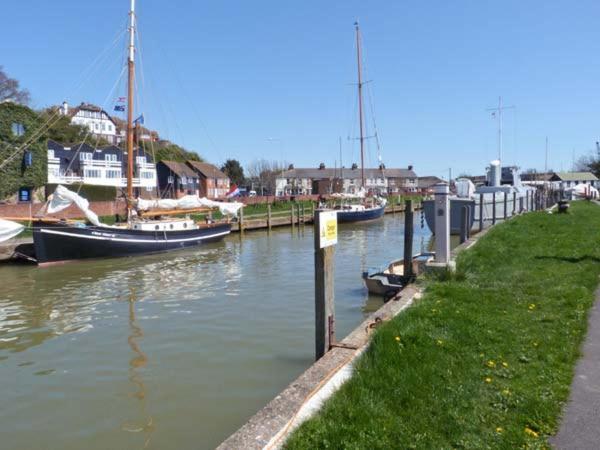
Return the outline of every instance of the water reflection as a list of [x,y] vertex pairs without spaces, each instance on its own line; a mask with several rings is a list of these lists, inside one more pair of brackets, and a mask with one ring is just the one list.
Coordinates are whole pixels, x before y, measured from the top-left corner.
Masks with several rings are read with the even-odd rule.
[[131,433],[140,433],[143,437],[144,443],[143,448],[147,448],[151,441],[152,435],[156,428],[154,418],[148,413],[146,393],[147,389],[142,376],[143,370],[147,366],[148,359],[145,353],[141,350],[140,343],[144,335],[142,328],[138,324],[136,317],[136,300],[135,288],[132,287],[127,300],[129,304],[129,321],[130,333],[127,340],[132,351],[133,355],[129,362],[129,380],[135,389],[128,396],[138,401],[139,405],[139,418],[130,420],[125,420],[120,427],[123,431]]

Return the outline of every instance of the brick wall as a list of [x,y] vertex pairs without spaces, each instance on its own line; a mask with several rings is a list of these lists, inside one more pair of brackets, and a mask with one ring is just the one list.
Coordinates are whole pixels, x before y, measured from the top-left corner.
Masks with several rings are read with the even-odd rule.
[[[0,204],[0,218],[5,217],[30,217],[30,214],[34,216],[42,211],[44,204],[40,203],[32,204],[24,203],[18,204]],[[108,201],[90,202],[90,209],[100,216],[112,216],[116,214],[122,215],[126,215],[126,209],[125,202],[120,200]],[[50,215],[52,217],[71,219],[83,218],[83,213],[75,206],[73,205],[68,208],[56,214]]]

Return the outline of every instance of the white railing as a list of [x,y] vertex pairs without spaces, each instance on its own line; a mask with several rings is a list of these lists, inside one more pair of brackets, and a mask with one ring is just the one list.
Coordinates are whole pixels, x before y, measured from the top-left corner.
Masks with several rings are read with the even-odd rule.
[[84,167],[97,167],[114,168],[118,168],[120,169],[122,165],[120,161],[102,160],[83,160],[82,163]]

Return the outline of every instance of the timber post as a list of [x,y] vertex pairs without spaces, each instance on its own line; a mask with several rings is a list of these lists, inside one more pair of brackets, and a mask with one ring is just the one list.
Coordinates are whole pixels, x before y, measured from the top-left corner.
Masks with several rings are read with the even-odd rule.
[[271,230],[272,224],[271,205],[269,202],[267,205],[267,226],[269,231]]
[[484,226],[484,221],[483,223],[484,217],[484,195],[482,192],[480,195],[480,199],[479,218],[479,229],[480,233],[483,230]]
[[335,341],[334,280],[334,246],[337,242],[337,214],[333,211],[325,211],[315,210],[314,217],[315,283],[315,359],[318,360],[328,352]]
[[469,236],[470,209],[468,206],[464,206],[461,208],[460,223],[460,244],[465,243]]
[[240,236],[243,234],[244,220],[244,207],[241,207],[239,211],[239,223],[238,225]]
[[514,216],[516,212],[516,192],[513,192],[513,205],[512,212],[511,216]]
[[413,249],[414,220],[412,199],[407,199],[405,202],[405,216],[404,239],[404,276],[407,281],[411,279],[413,275],[412,265]]
[[496,192],[493,192],[492,195],[492,225],[495,225],[496,223]]
[[504,192],[504,213],[503,217],[505,222],[507,218],[508,200],[507,202],[508,193]]
[[294,229],[295,225],[295,215],[294,206],[295,206],[293,202],[291,204],[290,214],[290,218],[292,229]]

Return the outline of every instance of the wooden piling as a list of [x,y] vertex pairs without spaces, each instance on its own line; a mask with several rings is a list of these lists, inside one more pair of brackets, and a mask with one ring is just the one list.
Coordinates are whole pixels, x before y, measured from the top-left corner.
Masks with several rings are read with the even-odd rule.
[[513,207],[511,216],[514,216],[516,212],[516,194],[517,196],[516,192],[513,192]]
[[468,206],[464,206],[461,208],[460,233],[460,244],[464,243],[468,238],[468,231],[469,225],[468,227],[469,220],[470,210]]
[[239,226],[239,231],[240,237],[243,233],[244,229],[244,207],[241,207],[239,211],[239,223],[238,228]]
[[316,360],[318,360],[331,348],[331,344],[335,341],[335,322],[334,299],[334,245],[321,248],[321,223],[320,211],[316,210],[313,217],[314,226],[315,274],[315,352]]
[[294,229],[295,225],[295,218],[294,203],[291,204],[290,214],[290,218],[292,229]]
[[482,192],[480,195],[480,199],[479,218],[479,229],[480,233],[483,230],[484,226],[484,221],[483,223],[484,217],[484,195]]
[[269,231],[271,231],[272,225],[272,218],[271,209],[271,205],[269,202],[267,205],[267,227]]
[[414,217],[412,200],[408,198],[405,202],[405,215],[404,238],[404,277],[408,280],[412,279],[413,273],[412,268],[413,246],[414,224]]
[[493,192],[492,195],[492,225],[495,225],[496,223],[496,192]]

